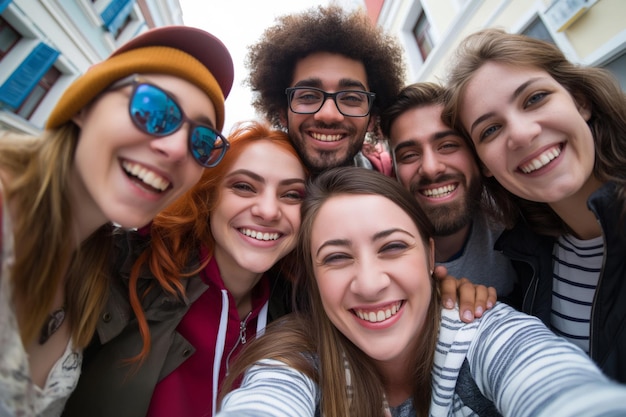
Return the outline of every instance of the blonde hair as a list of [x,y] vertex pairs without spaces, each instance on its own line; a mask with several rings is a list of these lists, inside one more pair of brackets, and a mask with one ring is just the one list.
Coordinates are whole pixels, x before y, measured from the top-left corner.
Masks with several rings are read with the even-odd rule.
[[72,231],[74,222],[69,193],[75,148],[78,138],[78,127],[70,122],[39,137],[26,137],[22,135],[8,133],[0,136],[0,168],[10,180],[4,184],[4,197],[18,215],[14,220],[15,261],[11,273],[12,298],[18,307],[17,311],[21,336],[25,346],[30,343],[38,336],[53,307],[54,291],[66,279],[65,292],[66,314],[69,321],[72,340],[77,347],[83,348],[91,341],[108,286],[104,270],[108,262],[110,226],[103,226],[96,231],[75,250]]

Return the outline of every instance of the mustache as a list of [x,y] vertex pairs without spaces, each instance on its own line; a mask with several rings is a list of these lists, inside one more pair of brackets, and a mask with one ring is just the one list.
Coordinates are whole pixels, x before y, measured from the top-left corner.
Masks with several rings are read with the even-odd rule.
[[354,130],[351,126],[345,125],[341,123],[335,123],[329,124],[321,122],[316,121],[310,124],[303,124],[300,128],[305,130],[312,129],[312,130],[316,129],[325,130],[323,129],[332,130],[341,130],[350,132]]

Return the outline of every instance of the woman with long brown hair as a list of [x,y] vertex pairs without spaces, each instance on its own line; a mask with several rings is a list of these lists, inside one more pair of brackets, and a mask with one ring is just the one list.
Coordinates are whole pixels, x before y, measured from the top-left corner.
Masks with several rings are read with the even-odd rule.
[[585,350],[610,378],[626,383],[626,180],[626,97],[613,75],[603,69],[576,65],[569,61],[555,45],[525,36],[489,29],[470,35],[460,46],[448,81],[452,94],[446,113],[450,123],[463,132],[480,159],[488,190],[508,217],[510,227],[495,246],[512,260],[519,276],[523,311],[538,317],[555,332]]

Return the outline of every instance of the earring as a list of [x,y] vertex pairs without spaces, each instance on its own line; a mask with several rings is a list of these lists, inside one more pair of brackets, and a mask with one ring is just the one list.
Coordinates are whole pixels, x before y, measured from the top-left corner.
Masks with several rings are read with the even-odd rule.
[[434,272],[434,271],[432,268],[430,271],[430,275],[432,276]]

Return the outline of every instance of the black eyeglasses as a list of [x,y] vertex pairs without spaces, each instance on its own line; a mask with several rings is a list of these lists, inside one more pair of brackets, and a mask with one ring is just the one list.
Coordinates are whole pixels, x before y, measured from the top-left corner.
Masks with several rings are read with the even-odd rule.
[[108,89],[117,89],[133,84],[133,88],[129,102],[129,114],[135,126],[143,132],[158,138],[170,135],[179,130],[185,122],[189,122],[188,148],[194,159],[201,165],[208,168],[216,166],[220,162],[230,145],[226,138],[210,126],[197,123],[187,117],[178,103],[166,92],[159,87],[142,80],[137,74],[116,82]]
[[328,98],[332,98],[338,110],[342,115],[352,117],[362,117],[366,116],[370,113],[376,94],[371,92],[356,90],[345,90],[329,93],[323,90],[312,87],[291,87],[286,89],[289,107],[293,113],[302,114],[313,114],[318,112]]

